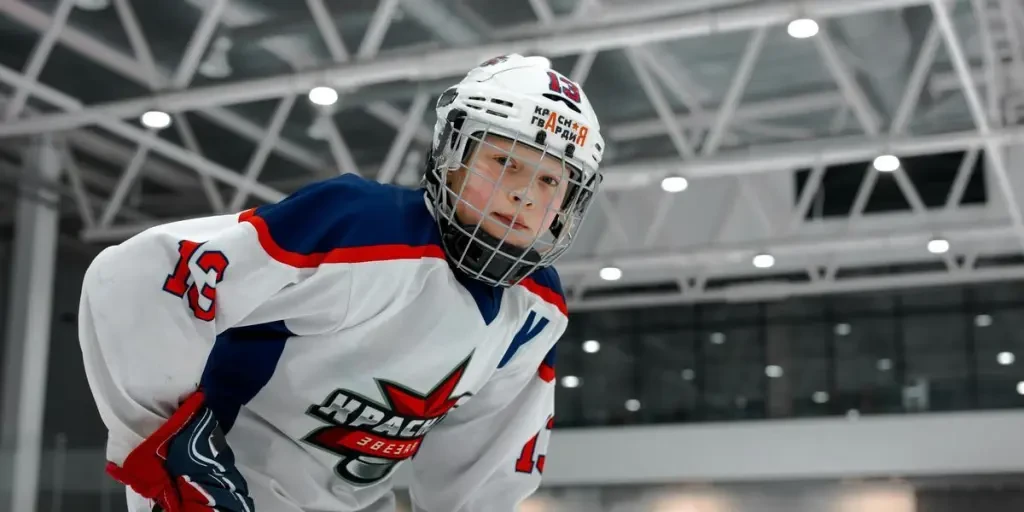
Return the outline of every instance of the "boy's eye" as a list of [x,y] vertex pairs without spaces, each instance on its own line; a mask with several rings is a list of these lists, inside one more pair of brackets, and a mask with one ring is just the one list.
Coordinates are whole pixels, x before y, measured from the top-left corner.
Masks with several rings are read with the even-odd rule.
[[553,187],[557,187],[558,186],[560,182],[557,178],[549,176],[546,176],[542,178],[543,182]]

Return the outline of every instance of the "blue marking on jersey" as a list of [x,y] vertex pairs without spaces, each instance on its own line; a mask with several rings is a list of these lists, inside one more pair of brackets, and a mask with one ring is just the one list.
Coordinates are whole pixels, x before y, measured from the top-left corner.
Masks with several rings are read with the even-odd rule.
[[283,321],[267,323],[229,329],[218,336],[207,360],[200,386],[204,393],[207,405],[214,414],[226,434],[232,428],[242,405],[248,403],[269,381],[273,375],[284,348],[286,340],[296,335],[288,329]]
[[411,246],[440,245],[440,236],[435,222],[424,202],[424,191],[383,184],[351,174],[307,185],[278,203],[262,206],[256,209],[256,215],[265,220],[272,239],[282,248],[290,252],[305,255],[328,252],[335,249],[390,245],[406,245]]
[[464,275],[460,272],[454,272],[456,278],[463,287],[466,288],[474,299],[484,321],[488,326],[492,323],[499,312],[504,289],[499,287],[494,287]]
[[[441,245],[439,230],[436,221],[427,208],[424,189],[410,189],[371,181],[353,174],[348,174],[308,185],[278,203],[258,207],[255,213],[267,223],[271,237],[283,250],[304,255],[329,252],[334,249],[390,245],[406,245],[410,246]],[[455,273],[458,281],[469,291],[477,305],[483,320],[489,325],[496,317],[500,308],[503,290]]]
[[536,337],[549,323],[549,319],[545,317],[540,317],[538,321],[536,311],[531,310],[528,315],[526,320],[520,329],[514,337],[509,347],[498,364],[499,369],[504,367],[513,357],[519,349],[521,347]]
[[556,353],[557,344],[551,348],[543,360],[542,364],[549,367],[555,369]]

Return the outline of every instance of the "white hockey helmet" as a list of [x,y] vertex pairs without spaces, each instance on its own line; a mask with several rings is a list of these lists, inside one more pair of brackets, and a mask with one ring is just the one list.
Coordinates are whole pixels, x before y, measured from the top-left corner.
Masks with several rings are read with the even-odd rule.
[[[597,117],[587,97],[578,85],[552,69],[549,59],[512,54],[494,58],[471,70],[461,82],[445,91],[437,102],[433,146],[427,160],[425,180],[427,191],[440,227],[443,247],[453,266],[467,275],[492,285],[505,287],[516,284],[540,267],[550,266],[569,248],[577,233],[601,181],[599,170],[604,146]],[[510,153],[521,144],[539,151],[541,162],[554,161],[562,173],[561,181],[569,185],[560,204],[539,205],[554,215],[550,229],[538,234],[527,244],[509,242],[508,230],[505,237],[494,236],[483,229],[483,220],[468,225],[456,216],[457,204],[469,205],[462,196],[464,186],[456,190],[450,175],[460,169],[473,174],[475,151],[484,144],[495,150],[494,136],[511,143],[511,149],[500,148]],[[502,178],[489,178],[500,187]],[[536,163],[531,172],[538,173],[541,165]],[[470,207],[482,215],[479,207]]]

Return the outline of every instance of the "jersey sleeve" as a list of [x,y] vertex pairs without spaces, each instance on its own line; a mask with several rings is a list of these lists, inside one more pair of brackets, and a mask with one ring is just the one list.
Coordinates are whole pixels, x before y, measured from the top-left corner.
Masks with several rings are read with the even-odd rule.
[[534,493],[540,484],[549,436],[553,421],[555,387],[554,378],[555,347],[550,343],[550,351],[537,357],[523,357],[504,368],[474,397],[439,424],[425,439],[412,463],[411,498],[415,512],[438,512],[442,511],[473,512],[481,511],[510,512],[517,510],[519,503]]
[[328,249],[331,240],[340,236],[358,204],[358,194],[342,181],[312,185],[279,202],[237,215],[209,217],[160,226],[103,251],[90,266],[84,278],[79,319],[80,341],[88,380],[102,418],[109,430],[107,459],[119,465],[130,452],[174,413],[182,400],[201,386],[207,394],[210,407],[228,429],[240,407],[269,381],[286,340],[308,328],[302,320],[316,314],[318,308],[344,312],[349,297],[345,272],[339,270],[329,279],[314,279],[321,264],[337,255]]

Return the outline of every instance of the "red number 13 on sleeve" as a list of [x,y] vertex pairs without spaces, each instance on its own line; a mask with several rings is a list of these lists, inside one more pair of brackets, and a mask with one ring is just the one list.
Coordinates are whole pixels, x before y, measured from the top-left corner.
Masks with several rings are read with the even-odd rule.
[[[163,289],[167,292],[179,297],[187,297],[188,303],[195,317],[205,321],[212,321],[215,317],[215,308],[216,290],[213,286],[203,283],[198,287],[194,281],[189,283],[191,275],[189,263],[200,248],[202,244],[186,240],[182,240],[179,244],[179,258],[171,274],[166,277]],[[204,272],[214,272],[216,282],[220,282],[223,278],[229,263],[224,254],[219,251],[204,251],[196,259],[196,264]],[[209,300],[210,305],[204,309],[200,303],[200,296]]]
[[563,95],[570,100],[577,103],[581,102],[581,97],[579,88],[577,84],[565,77],[559,75],[553,71],[549,71],[548,73],[550,80],[549,86],[551,91]]

